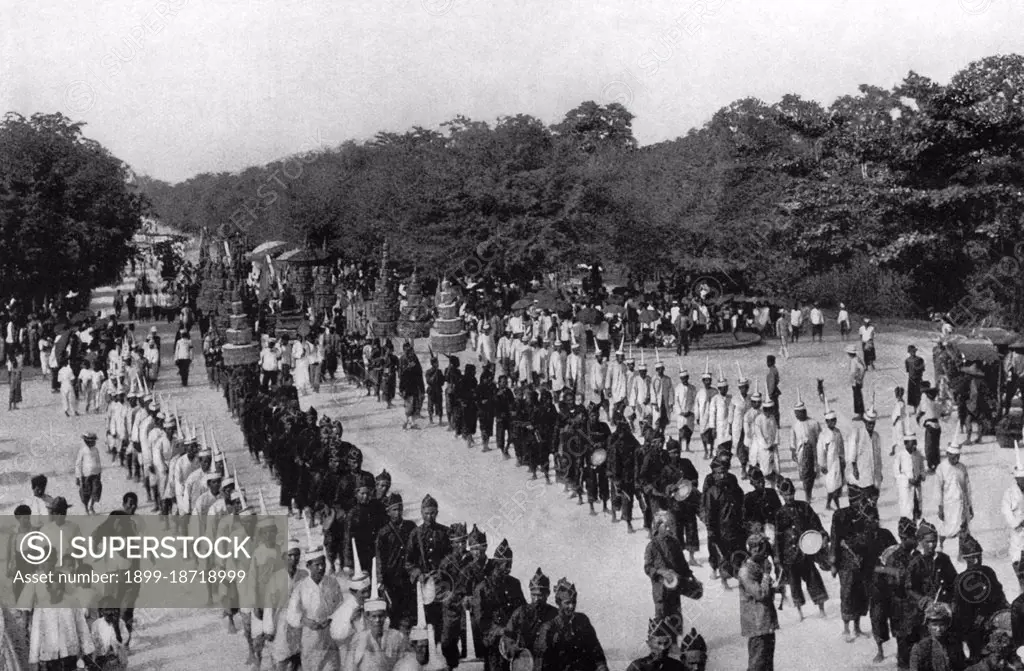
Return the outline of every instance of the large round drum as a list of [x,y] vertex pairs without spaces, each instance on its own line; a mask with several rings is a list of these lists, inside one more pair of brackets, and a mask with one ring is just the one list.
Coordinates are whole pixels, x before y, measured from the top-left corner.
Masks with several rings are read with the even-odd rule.
[[815,556],[824,546],[824,534],[815,530],[808,530],[801,535],[798,544],[799,549],[802,553],[808,556]]
[[1008,608],[997,612],[993,614],[989,621],[989,628],[993,630],[1003,630],[1007,632],[1012,632],[1011,616],[1011,612]]
[[670,575],[664,578],[664,583],[665,587],[671,590],[676,589],[679,585],[679,578],[678,574],[674,571],[670,571]]
[[590,460],[593,467],[598,467],[605,463],[607,459],[607,450],[604,448],[597,448],[592,452]]
[[693,482],[684,478],[677,483],[675,492],[674,492],[673,497],[678,501],[684,501],[689,497],[693,490]]

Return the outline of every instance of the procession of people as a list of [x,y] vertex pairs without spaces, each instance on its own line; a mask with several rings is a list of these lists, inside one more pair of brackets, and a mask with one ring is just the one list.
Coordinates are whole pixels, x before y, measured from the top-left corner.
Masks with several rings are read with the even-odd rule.
[[[562,321],[532,306],[482,321],[466,353],[430,355],[425,368],[412,342],[355,334],[343,316],[320,320],[293,342],[263,334],[258,364],[225,366],[218,331],[199,318],[208,385],[221,390],[252,459],[268,468],[280,488],[277,503],[292,516],[293,531],[257,570],[287,575],[288,607],[279,611],[224,607],[227,631],[242,629],[248,665],[288,669],[451,669],[478,659],[488,669],[608,669],[599,634],[585,615],[576,612],[577,590],[567,577],[555,583],[538,567],[525,592],[511,573],[513,549],[482,524],[437,523],[443,506],[429,493],[420,501],[421,524],[405,519],[405,502],[386,470],[374,475],[364,467],[362,450],[344,439],[343,421],[299,404],[324,383],[354,385],[389,408],[400,398],[405,431],[444,426],[462,448],[498,453],[550,485],[561,484],[571,502],[649,536],[642,569],[650,581],[653,606],[647,634],[651,654],[630,667],[704,669],[714,652],[686,616],[685,601],[704,599],[702,536],[711,580],[738,595],[741,635],[748,639],[749,669],[773,669],[778,610],[790,602],[803,621],[807,597],[827,619],[828,577],[836,578],[845,640],[873,637],[877,663],[885,659],[884,643],[895,637],[897,668],[926,669],[940,655],[952,669],[972,664],[1009,664],[1011,643],[1024,643],[1024,602],[1009,604],[969,527],[974,511],[968,466],[959,459],[966,434],[960,425],[939,457],[942,414],[934,400],[942,385],[923,379],[927,366],[911,347],[907,362],[907,399],[899,387],[893,420],[892,469],[901,517],[896,535],[880,527],[877,503],[887,483],[875,398],[862,395],[869,339],[845,350],[850,360],[853,428],[845,435],[837,426],[838,413],[819,383],[820,421],[800,390],[790,392],[771,354],[756,375],[718,353],[673,360],[659,347],[640,347],[617,328],[618,339],[579,319],[585,301]],[[75,351],[94,363],[97,393],[87,395],[87,407],[105,413],[105,435],[84,434],[74,470],[79,497],[88,512],[102,501],[103,451],[143,493],[124,502],[181,523],[209,529],[220,517],[254,512],[217,443],[160,397],[160,339],[154,328],[147,339],[158,354],[154,363],[134,347],[134,324],[120,324],[115,317],[102,326],[87,320]],[[1013,530],[1014,571],[1024,582],[1024,463],[1018,462],[1016,484],[1007,491],[1001,512]],[[171,349],[184,388],[192,359],[192,321],[185,313]],[[134,610],[124,607],[80,614],[94,630],[122,622],[130,640]],[[49,497],[42,477],[22,514],[66,514],[67,500]],[[981,599],[964,597],[961,587],[982,574],[991,588]],[[74,658],[92,658],[99,638],[81,637]],[[952,540],[968,568],[960,573],[942,550]],[[814,499],[819,482],[825,486],[824,511],[835,510],[828,525]],[[939,499],[924,501],[921,483],[934,476]],[[127,639],[116,654],[108,651],[104,663],[127,663]],[[74,386],[62,400],[64,411],[77,410]],[[793,312],[788,333],[796,344],[801,323]],[[32,611],[21,626],[46,626]],[[811,327],[824,326],[816,305]]]

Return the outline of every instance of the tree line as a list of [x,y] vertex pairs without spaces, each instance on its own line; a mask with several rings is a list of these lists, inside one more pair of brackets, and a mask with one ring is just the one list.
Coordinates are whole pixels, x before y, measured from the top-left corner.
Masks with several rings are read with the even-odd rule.
[[435,129],[416,127],[404,133],[378,133],[370,142],[354,142],[233,173],[204,173],[175,185],[140,177],[139,186],[162,221],[187,232],[217,232],[249,247],[272,238],[304,243],[356,260],[373,257],[386,237],[398,266],[434,277],[456,273],[466,259],[487,248],[486,273],[497,279],[527,279],[546,272],[565,272],[594,261],[619,264],[640,278],[680,269],[719,276],[735,291],[818,300],[878,314],[915,316],[969,302],[973,311],[1016,324],[1022,294],[1017,255],[1024,203],[1024,56],[996,55],[968,64],[944,86],[912,71],[894,88],[866,85],[826,106],[791,93],[772,103],[746,97],[722,108],[706,123],[673,140],[639,148],[632,132],[633,114],[619,103],[583,102],[554,126],[522,113],[487,123],[459,116]]
[[84,123],[76,123],[60,114],[35,114],[28,118],[9,112],[0,123],[0,296],[5,302],[16,297],[26,312],[52,301],[59,305],[66,294],[73,291],[83,303],[92,288],[114,282],[134,250],[131,243],[148,205],[146,199],[133,185],[133,175],[129,167],[96,142],[83,136]]

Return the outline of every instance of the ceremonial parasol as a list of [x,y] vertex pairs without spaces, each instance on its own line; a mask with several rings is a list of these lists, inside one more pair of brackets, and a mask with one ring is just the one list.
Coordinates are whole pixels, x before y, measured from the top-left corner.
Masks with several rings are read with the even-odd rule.
[[659,320],[661,317],[660,313],[654,310],[647,309],[640,311],[638,316],[640,321],[643,323],[652,323]]
[[578,312],[577,318],[580,323],[595,325],[601,322],[602,315],[599,311],[591,307],[585,307]]
[[523,310],[528,308],[533,305],[533,301],[525,298],[517,301],[512,305],[512,310]]
[[612,304],[608,304],[603,309],[605,314],[614,315],[619,315],[625,312],[625,308],[620,305]]

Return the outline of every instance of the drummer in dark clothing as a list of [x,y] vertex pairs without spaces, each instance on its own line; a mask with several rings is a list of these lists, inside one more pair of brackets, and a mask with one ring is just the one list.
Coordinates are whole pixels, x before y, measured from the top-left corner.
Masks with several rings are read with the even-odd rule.
[[817,605],[822,618],[826,617],[824,605],[829,597],[815,562],[815,555],[806,555],[801,546],[801,539],[806,532],[816,532],[824,543],[825,531],[818,515],[806,501],[797,501],[795,497],[796,489],[792,481],[787,478],[782,481],[779,488],[785,503],[775,514],[776,560],[782,568],[784,580],[789,584],[793,601],[801,620],[805,619],[801,608],[806,604],[801,583],[805,583],[812,602]]
[[700,548],[697,522],[701,506],[701,494],[697,488],[698,472],[689,459],[681,458],[681,444],[673,438],[667,441],[664,459],[656,460],[652,457],[644,467],[641,479],[645,484],[652,483],[652,507],[666,506],[673,516],[676,536],[689,554],[689,563],[694,566],[701,565],[694,555]]
[[961,549],[963,557],[967,564],[967,569],[956,577],[953,587],[953,618],[951,624],[951,632],[967,644],[972,660],[978,659],[985,645],[990,622],[996,614],[1010,608],[1001,584],[992,568],[982,564],[983,549],[978,541],[968,534],[961,539]]
[[702,509],[707,530],[709,551],[713,577],[719,577],[725,590],[732,589],[727,580],[736,576],[739,566],[733,564],[733,558],[743,555],[746,538],[743,525],[743,492],[735,478],[728,473],[729,458],[722,453],[712,461],[712,480],[704,491]]
[[680,631],[682,626],[681,598],[693,579],[692,572],[684,554],[682,546],[675,533],[672,517],[669,511],[662,509],[655,515],[653,535],[645,550],[644,570],[651,581],[656,618],[674,618],[678,620]]

